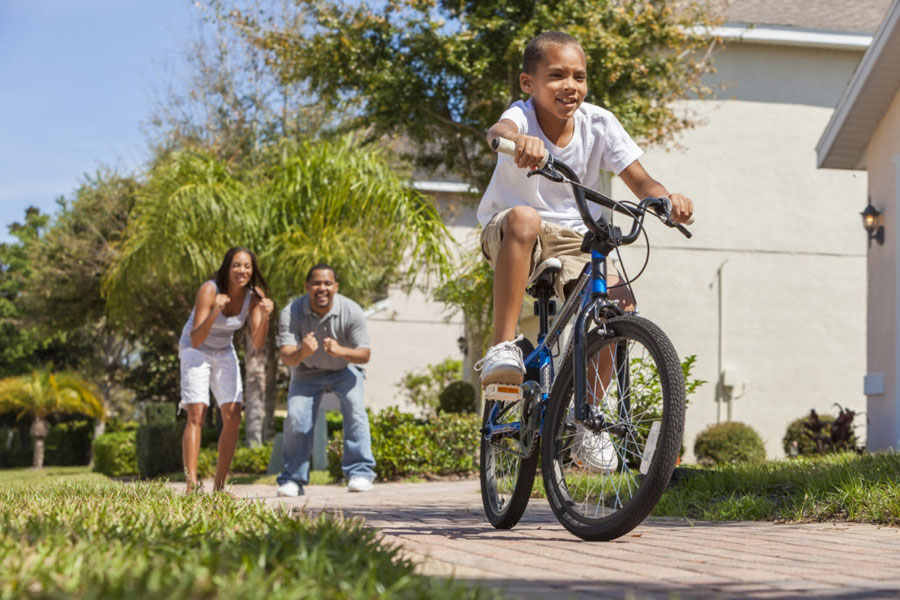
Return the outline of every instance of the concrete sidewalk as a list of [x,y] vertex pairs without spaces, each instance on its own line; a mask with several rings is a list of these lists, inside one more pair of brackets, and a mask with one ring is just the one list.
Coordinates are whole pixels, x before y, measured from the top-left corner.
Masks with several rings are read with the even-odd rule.
[[424,574],[446,576],[501,588],[511,597],[544,598],[716,598],[729,597],[776,598],[824,597],[833,598],[900,598],[900,529],[851,523],[774,524],[767,522],[722,523],[651,519],[624,537],[610,543],[584,542],[569,534],[556,520],[544,499],[532,499],[521,523],[511,530],[494,530],[484,518],[478,481],[377,484],[373,492],[353,494],[338,486],[307,486],[305,496],[290,499],[278,498],[274,486],[234,486],[237,495],[313,512],[330,511],[361,517],[380,531],[387,542],[400,544]]

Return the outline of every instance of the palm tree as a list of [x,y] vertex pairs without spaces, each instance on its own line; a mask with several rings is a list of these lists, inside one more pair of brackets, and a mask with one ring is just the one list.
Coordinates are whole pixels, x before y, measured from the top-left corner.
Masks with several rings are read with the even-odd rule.
[[49,369],[35,370],[29,375],[3,378],[0,382],[0,413],[17,412],[19,418],[30,416],[34,418],[30,433],[34,441],[33,468],[43,468],[45,441],[49,431],[48,416],[62,414],[82,414],[88,417],[101,420],[105,419],[105,411],[99,395],[92,385],[78,375],[70,372],[51,373]]
[[[450,265],[450,237],[435,206],[398,175],[378,146],[358,144],[351,136],[330,140],[286,142],[271,146],[256,166],[232,165],[203,150],[187,150],[166,155],[151,169],[138,197],[119,253],[106,276],[103,288],[111,313],[135,326],[158,327],[165,321],[173,342],[190,309],[198,285],[214,272],[227,248],[238,244],[257,251],[261,269],[272,285],[271,295],[280,309],[290,297],[303,293],[306,270],[318,261],[329,262],[341,275],[341,292],[365,305],[387,292],[388,286],[399,283],[411,286],[420,278],[445,277]],[[267,423],[271,424],[275,398],[274,379],[276,364],[273,351],[257,351],[247,342],[245,357],[245,402],[248,410],[265,399]],[[270,325],[270,345],[277,325],[277,313]]]

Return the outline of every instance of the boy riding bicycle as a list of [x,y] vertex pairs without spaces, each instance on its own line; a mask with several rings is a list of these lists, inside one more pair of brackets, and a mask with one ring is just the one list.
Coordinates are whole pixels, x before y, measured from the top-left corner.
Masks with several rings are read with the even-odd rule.
[[[486,133],[489,146],[498,136],[516,142],[516,157],[500,155],[493,175],[476,213],[483,228],[481,240],[483,253],[495,270],[494,289],[494,344],[476,366],[481,372],[481,386],[499,383],[521,385],[525,371],[522,354],[514,339],[526,286],[533,269],[547,258],[557,257],[563,265],[557,278],[556,293],[561,297],[570,290],[565,286],[576,281],[590,256],[581,251],[582,237],[586,230],[573,199],[567,189],[538,177],[528,178],[519,170],[538,167],[548,151],[574,169],[584,186],[595,189],[600,187],[602,170],[617,174],[639,199],[647,197],[670,197],[672,220],[686,223],[693,213],[692,200],[680,194],[669,194],[664,186],[649,176],[638,160],[642,152],[611,112],[583,101],[587,92],[585,55],[577,40],[561,32],[544,32],[533,38],[524,49],[520,86],[531,98],[513,103]],[[625,310],[633,309],[633,297],[611,272],[608,278],[611,299],[619,300]]]

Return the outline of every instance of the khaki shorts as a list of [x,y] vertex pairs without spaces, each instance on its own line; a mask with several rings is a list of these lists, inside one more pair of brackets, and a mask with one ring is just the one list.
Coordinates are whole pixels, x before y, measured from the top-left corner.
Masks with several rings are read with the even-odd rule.
[[[534,246],[529,271],[529,278],[540,263],[549,258],[558,258],[563,266],[556,279],[555,290],[557,297],[563,298],[563,287],[570,281],[578,279],[586,263],[590,262],[590,254],[581,252],[583,235],[572,229],[555,223],[542,221],[540,232]],[[494,215],[481,233],[481,246],[483,254],[491,266],[495,267],[496,258],[499,252],[502,238],[502,224],[510,208]]]

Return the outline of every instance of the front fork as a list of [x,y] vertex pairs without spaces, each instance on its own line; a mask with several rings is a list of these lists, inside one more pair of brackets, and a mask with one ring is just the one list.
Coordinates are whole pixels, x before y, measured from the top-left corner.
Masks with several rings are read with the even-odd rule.
[[[587,358],[585,348],[586,335],[592,320],[602,325],[601,319],[607,318],[610,308],[615,313],[621,314],[620,309],[610,302],[607,287],[607,271],[606,256],[597,250],[591,249],[591,297],[577,314],[574,328],[574,346],[573,351],[574,366],[575,417],[577,422],[584,423],[589,429],[596,430],[604,428],[605,424],[602,414],[594,415],[589,409],[586,401],[587,387]],[[627,353],[623,343],[616,346],[614,367],[617,374],[628,374],[627,361]],[[623,410],[627,414],[630,409],[629,402],[626,392],[629,388],[626,381],[622,381],[622,377],[616,377],[620,401],[619,406],[620,417]]]

